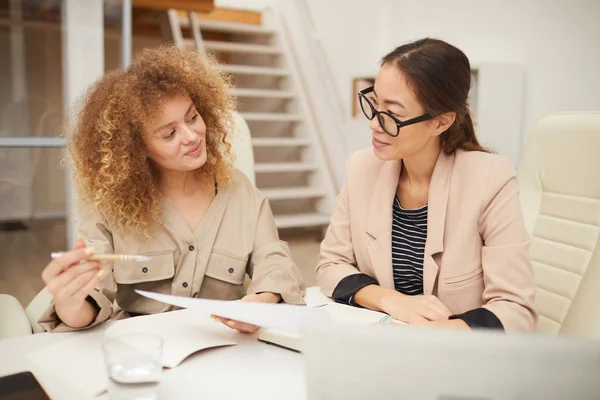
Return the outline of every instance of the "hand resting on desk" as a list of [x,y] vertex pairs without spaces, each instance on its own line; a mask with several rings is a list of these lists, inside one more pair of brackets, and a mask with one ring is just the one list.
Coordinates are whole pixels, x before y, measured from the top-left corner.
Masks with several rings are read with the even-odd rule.
[[415,295],[413,296],[405,295],[393,289],[383,288],[377,285],[368,285],[356,292],[353,301],[362,306],[377,311],[382,311],[396,319],[408,323],[419,323],[429,321],[438,321],[447,320],[451,313],[447,306],[442,303],[436,296],[430,295]]

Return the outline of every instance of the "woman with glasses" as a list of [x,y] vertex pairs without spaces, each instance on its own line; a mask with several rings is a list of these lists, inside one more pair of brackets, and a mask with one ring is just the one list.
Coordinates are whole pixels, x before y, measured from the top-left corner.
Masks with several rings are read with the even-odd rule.
[[528,250],[530,242],[524,225],[514,168],[509,160],[486,150],[478,143],[468,106],[471,72],[469,60],[462,51],[443,41],[428,38],[400,46],[384,57],[374,86],[359,92],[360,105],[372,129],[372,147],[352,154],[347,162],[345,186],[341,192],[322,246],[316,271],[318,282],[324,292],[336,301],[384,312],[406,323],[462,329],[489,328],[526,331],[534,327],[537,317],[534,305],[534,281]]

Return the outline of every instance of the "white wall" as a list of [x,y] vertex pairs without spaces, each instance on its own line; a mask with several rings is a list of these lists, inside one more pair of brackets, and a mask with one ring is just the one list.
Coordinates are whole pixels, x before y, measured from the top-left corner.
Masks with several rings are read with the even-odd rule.
[[338,0],[306,0],[309,6],[318,36],[324,49],[337,88],[337,92],[344,107],[346,119],[344,129],[346,155],[356,150],[370,145],[371,137],[368,121],[362,117],[357,119],[352,118],[352,104],[356,96],[352,86],[353,78],[375,76],[379,68],[379,62],[381,58],[389,49],[389,39],[390,21],[387,15],[389,11],[389,0],[356,1]]
[[390,27],[386,16],[389,8],[387,0],[375,0],[350,2],[346,0],[307,0],[316,28],[316,32],[324,47],[328,62],[333,72],[338,91],[342,97],[347,116],[351,116],[351,107],[354,96],[352,92],[352,78],[357,77],[374,75],[378,71],[380,58],[389,48],[388,39]]
[[[313,10],[322,42],[329,55],[329,63],[336,77],[340,93],[344,95],[350,91],[352,78],[366,74],[383,55],[399,44],[427,36],[431,36],[446,40],[464,50],[473,64],[499,63],[520,65],[524,69],[525,78],[523,119],[521,136],[525,137],[536,121],[551,113],[569,110],[600,109],[600,14],[600,1],[596,0],[484,0],[424,0],[416,2],[412,0],[378,0],[357,2],[308,0]],[[370,140],[361,122],[348,120],[348,150],[369,145]],[[349,100],[344,99],[345,106],[349,107]],[[503,138],[497,138],[499,144]]]
[[536,121],[551,113],[570,110],[600,109],[600,0],[509,0],[498,1],[486,0],[456,0],[451,2],[440,0],[422,0],[418,2],[407,0],[395,0],[390,2],[389,18],[392,22],[390,36],[392,46],[414,39],[431,36],[446,40],[462,49],[474,64],[491,63],[514,63],[522,66],[525,74],[525,89],[523,134],[529,132]]
[[[371,144],[366,122],[350,118],[352,78],[377,73],[379,59],[395,46],[414,39],[431,36],[446,40],[462,49],[474,64],[502,63],[520,65],[524,72],[524,92],[521,137],[525,137],[536,121],[551,113],[562,111],[600,109],[600,0],[420,0],[372,0],[368,1],[328,0],[295,0],[307,2],[336,84],[338,94],[345,108],[348,117],[346,123],[346,152]],[[270,5],[277,6],[278,0],[216,0],[216,6],[258,10]]]

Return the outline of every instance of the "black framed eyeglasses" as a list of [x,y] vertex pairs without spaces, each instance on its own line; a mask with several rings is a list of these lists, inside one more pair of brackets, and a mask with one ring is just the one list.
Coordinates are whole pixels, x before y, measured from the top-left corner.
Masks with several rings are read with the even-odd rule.
[[405,121],[400,121],[388,111],[378,111],[369,100],[366,95],[374,91],[374,86],[361,90],[358,94],[361,109],[368,120],[372,120],[376,115],[380,125],[384,131],[384,132],[393,137],[395,137],[399,135],[400,128],[432,119],[434,117],[428,113],[422,115]]

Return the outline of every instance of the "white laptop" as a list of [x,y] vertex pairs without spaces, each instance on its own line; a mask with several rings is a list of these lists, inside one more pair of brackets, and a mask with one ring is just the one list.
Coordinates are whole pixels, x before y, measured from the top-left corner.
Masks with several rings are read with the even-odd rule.
[[478,331],[471,332],[444,330],[422,329],[391,324],[380,324],[372,326],[344,326],[336,324],[305,327],[303,347],[306,371],[308,400],[333,399],[502,400],[512,399],[569,400],[600,399],[600,341],[579,340],[529,334],[512,334]]

